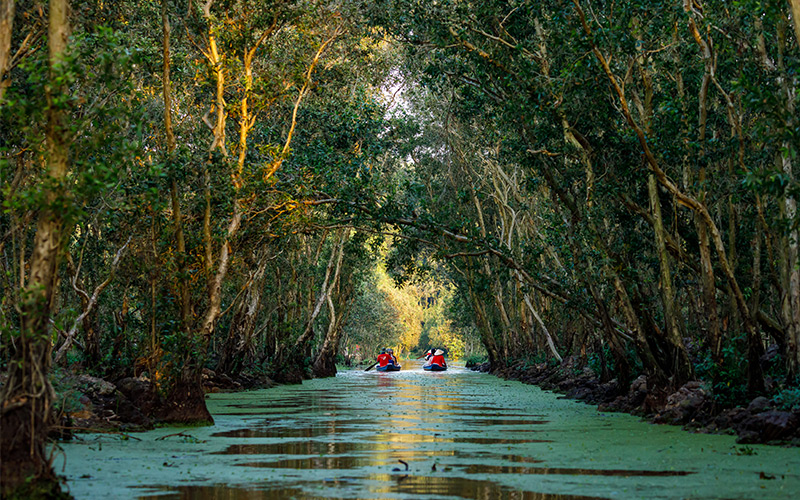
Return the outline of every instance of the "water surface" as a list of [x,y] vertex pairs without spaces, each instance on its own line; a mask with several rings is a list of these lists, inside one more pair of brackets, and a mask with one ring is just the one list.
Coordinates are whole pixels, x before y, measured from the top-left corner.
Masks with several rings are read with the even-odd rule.
[[510,382],[455,367],[447,372],[430,373],[417,369],[391,373],[345,371],[336,377],[258,391],[209,395],[208,403],[217,425],[203,428],[164,428],[135,435],[141,442],[110,435],[82,435],[79,441],[62,445],[63,451],[55,466],[67,476],[71,493],[78,499],[116,498],[179,499],[394,499],[431,498],[532,499],[639,498],[795,498],[800,490],[800,449],[736,445],[733,437],[691,434],[672,426],[656,426],[627,415],[599,413],[595,408],[516,382]]

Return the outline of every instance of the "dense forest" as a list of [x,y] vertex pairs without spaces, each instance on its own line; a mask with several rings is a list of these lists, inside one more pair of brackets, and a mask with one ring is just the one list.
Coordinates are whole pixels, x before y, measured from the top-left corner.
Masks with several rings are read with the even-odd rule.
[[60,490],[46,442],[60,419],[54,381],[68,373],[89,373],[113,382],[128,377],[147,378],[159,395],[151,413],[161,422],[209,423],[201,380],[205,369],[230,377],[291,383],[330,375],[358,347],[369,360],[380,346],[397,345],[407,352],[433,342],[461,355],[485,353],[493,370],[526,363],[562,363],[567,357],[624,387],[641,374],[666,394],[693,379],[706,382],[722,408],[764,395],[790,407],[800,403],[800,270],[797,211],[800,128],[796,104],[800,66],[800,1],[659,1],[259,0],[0,0],[0,323],[2,329],[0,443],[3,492],[34,487],[54,495]]

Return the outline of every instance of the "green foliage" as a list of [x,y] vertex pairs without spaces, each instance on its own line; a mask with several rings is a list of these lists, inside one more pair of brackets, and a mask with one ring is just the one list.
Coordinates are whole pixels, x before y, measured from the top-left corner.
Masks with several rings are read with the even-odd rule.
[[800,408],[800,387],[788,387],[781,390],[772,397],[772,401],[778,409],[785,411],[794,411]]
[[473,354],[465,357],[465,367],[469,368],[478,366],[488,361],[488,357],[484,355]]
[[82,394],[75,385],[74,380],[68,370],[56,367],[50,374],[50,380],[56,395],[53,406],[56,414],[69,413],[80,410],[83,406],[79,401]]
[[753,456],[758,454],[756,450],[750,446],[746,445],[739,447],[733,447],[736,455],[739,456]]
[[605,344],[601,347],[602,351],[602,354],[598,352],[591,352],[587,358],[587,364],[597,378],[602,375],[604,368],[603,364],[605,364],[605,369],[614,372],[615,368],[615,363],[609,347]]
[[746,335],[741,334],[725,340],[722,350],[722,363],[718,366],[712,362],[710,353],[706,351],[696,367],[696,373],[698,377],[711,383],[712,394],[715,402],[723,407],[731,407],[748,403],[748,395],[746,382],[747,364],[746,356],[744,352]]
[[31,480],[21,485],[12,491],[4,492],[3,497],[8,500],[72,500],[73,496],[62,490],[60,480],[56,478],[50,481],[42,479],[35,480],[32,477]]

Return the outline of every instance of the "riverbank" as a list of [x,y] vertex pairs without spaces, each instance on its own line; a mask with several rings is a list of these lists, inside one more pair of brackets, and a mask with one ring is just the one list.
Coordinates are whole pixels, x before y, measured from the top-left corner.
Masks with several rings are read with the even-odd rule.
[[467,367],[473,370],[492,374],[504,379],[518,381],[562,394],[564,398],[579,400],[591,405],[596,405],[600,412],[623,412],[638,416],[656,424],[668,424],[681,426],[688,431],[712,434],[731,434],[737,436],[737,444],[764,444],[800,446],[800,410],[796,408],[792,411],[781,410],[774,401],[762,396],[752,399],[747,406],[724,407],[715,402],[710,390],[703,381],[690,381],[675,391],[665,391],[647,386],[647,377],[643,375],[634,380],[624,391],[615,378],[603,384],[589,368],[581,368],[575,359],[569,358],[559,365],[519,363],[502,369],[493,370],[488,363]]
[[[66,371],[54,374],[53,384],[56,391],[56,398],[55,402],[58,425],[54,427],[51,433],[52,438],[66,440],[71,439],[73,432],[101,432],[122,433],[143,431],[152,429],[163,422],[161,415],[165,406],[164,396],[148,377],[128,377],[119,379],[114,382],[86,374],[73,373]],[[234,378],[203,368],[202,383],[204,393],[237,392],[247,390],[272,388],[278,384],[266,376],[252,377],[244,375]]]

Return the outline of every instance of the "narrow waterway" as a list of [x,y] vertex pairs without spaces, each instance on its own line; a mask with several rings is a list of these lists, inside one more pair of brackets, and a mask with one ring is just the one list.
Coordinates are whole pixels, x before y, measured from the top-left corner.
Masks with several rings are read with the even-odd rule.
[[345,371],[334,378],[252,392],[209,395],[208,403],[217,425],[203,428],[164,428],[134,435],[138,440],[115,435],[83,435],[75,442],[65,444],[55,466],[67,476],[70,492],[79,499],[156,498],[224,499],[229,500],[279,498],[359,499],[462,498],[501,499],[650,498],[796,498],[800,491],[800,449],[737,445],[733,437],[690,434],[675,427],[651,425],[629,415],[600,413],[592,407],[535,388],[456,367],[444,373],[427,373],[417,368],[395,373]]

